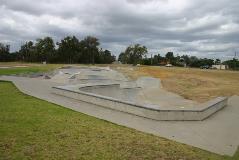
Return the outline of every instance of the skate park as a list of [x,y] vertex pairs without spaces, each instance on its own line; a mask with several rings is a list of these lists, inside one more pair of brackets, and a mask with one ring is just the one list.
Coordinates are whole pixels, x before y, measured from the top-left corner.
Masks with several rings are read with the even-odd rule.
[[53,81],[57,82],[62,81],[66,85],[53,87],[52,89],[54,94],[60,95],[98,105],[144,117],[157,120],[202,120],[226,106],[227,102],[227,97],[218,97],[202,104],[193,101],[187,100],[180,96],[163,89],[161,84],[160,79],[149,77],[141,77],[135,81],[129,80],[121,74],[109,68],[99,68],[94,67],[90,68],[77,68],[71,67],[69,68],[65,68],[55,72],[51,79],[48,75],[48,77]]
[[[125,126],[180,142],[204,149],[219,154],[233,155],[237,148],[239,139],[238,135],[239,129],[237,123],[238,117],[236,113],[239,112],[236,106],[238,100],[238,96],[228,97],[219,97],[204,103],[200,103],[186,99],[174,93],[164,90],[159,79],[151,77],[142,77],[136,80],[130,80],[121,73],[108,67],[66,66],[47,73],[40,74],[9,76],[2,76],[1,80],[11,81],[17,86],[19,90],[27,94],[92,116]],[[227,134],[230,129],[230,136]]]

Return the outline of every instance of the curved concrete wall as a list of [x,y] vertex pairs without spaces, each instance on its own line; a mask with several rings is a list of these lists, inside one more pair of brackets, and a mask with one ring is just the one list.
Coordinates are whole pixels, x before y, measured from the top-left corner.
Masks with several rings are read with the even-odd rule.
[[190,110],[182,109],[175,110],[175,109],[170,110],[149,108],[147,106],[137,105],[133,103],[120,100],[109,97],[104,96],[86,92],[82,91],[73,91],[64,87],[53,87],[53,93],[70,98],[90,103],[108,108],[128,113],[155,120],[167,120],[176,121],[180,120],[184,121],[193,120],[203,120],[213,114],[227,105],[227,98],[225,97],[219,97],[205,103],[201,104],[195,109]]

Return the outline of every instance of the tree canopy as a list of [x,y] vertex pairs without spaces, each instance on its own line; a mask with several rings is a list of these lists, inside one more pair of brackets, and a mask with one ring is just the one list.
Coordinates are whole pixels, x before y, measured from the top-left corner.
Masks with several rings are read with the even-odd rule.
[[11,61],[13,58],[10,53],[9,50],[10,52],[10,45],[5,45],[1,43],[0,44],[0,61]]
[[[108,64],[114,62],[116,58],[109,50],[105,50],[100,47],[100,42],[97,38],[92,36],[88,36],[80,40],[75,36],[67,36],[58,42],[54,42],[53,38],[49,37],[40,38],[33,41],[28,41],[23,44],[18,51],[10,53],[10,45],[0,43],[0,62],[11,61],[38,62],[46,61],[48,63],[77,63],[94,64],[96,63],[101,64],[106,63]],[[192,67],[211,66],[214,64],[223,64],[228,65],[230,69],[239,69],[239,60],[235,58],[223,62],[219,59],[214,60],[207,58],[199,58],[195,56],[190,56],[186,55],[178,56],[180,55],[175,56],[173,52],[168,52],[162,57],[159,53],[152,56],[151,54],[151,58],[147,58],[148,51],[146,46],[139,44],[135,44],[127,47],[124,51],[119,54],[118,60],[123,63],[137,65],[135,64],[154,65],[165,65],[169,63],[175,66],[187,66]]]
[[115,56],[108,50],[99,49],[100,42],[96,37],[88,36],[82,40],[80,40],[74,36],[67,36],[55,44],[53,39],[51,37],[47,37],[36,39],[35,43],[32,41],[28,41],[23,44],[18,52],[13,53],[9,53],[10,45],[5,45],[0,43],[0,61],[12,61],[14,60],[30,62],[41,62],[45,61],[49,63],[90,63],[94,64],[95,63],[111,63],[115,60]]
[[119,61],[123,62],[121,63],[125,63],[134,64],[141,63],[141,62],[143,58],[148,52],[146,47],[139,44],[134,44],[136,45],[131,45],[126,48],[125,52],[122,52],[119,56]]
[[47,62],[51,61],[55,53],[55,45],[53,39],[50,37],[46,37],[42,39],[37,39],[37,41],[35,45],[36,52],[37,56],[40,61],[47,61]]
[[68,36],[61,40],[61,42],[57,43],[58,47],[58,53],[57,51],[58,56],[58,60],[61,62],[66,63],[75,63],[77,62],[79,58],[81,53],[80,50],[80,43],[78,39],[74,36]]

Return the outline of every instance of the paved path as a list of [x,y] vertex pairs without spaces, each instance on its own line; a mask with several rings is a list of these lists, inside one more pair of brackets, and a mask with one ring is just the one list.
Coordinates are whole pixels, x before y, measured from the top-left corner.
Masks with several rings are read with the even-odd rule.
[[19,77],[7,76],[2,76],[0,79],[12,81],[16,85],[18,89],[27,94],[38,98],[43,99],[80,112],[102,119],[118,124],[163,137],[183,143],[197,147],[213,152],[220,154],[233,155],[237,149],[239,142],[239,96],[234,96],[229,99],[229,105],[222,110],[218,112],[209,118],[203,121],[156,121],[121,112],[78,101],[52,94],[51,93],[51,87],[54,86],[61,85],[61,84],[44,80]]

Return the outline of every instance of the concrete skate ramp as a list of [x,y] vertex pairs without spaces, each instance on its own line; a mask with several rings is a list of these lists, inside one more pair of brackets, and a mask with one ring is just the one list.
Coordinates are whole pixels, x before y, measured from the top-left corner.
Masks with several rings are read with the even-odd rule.
[[[93,84],[86,84],[86,86],[70,86],[76,91],[81,91],[94,94],[112,98],[127,102],[136,104],[137,105],[143,105],[156,109],[170,109],[188,108],[192,108],[198,104],[198,103],[195,102],[190,100],[187,100],[180,96],[166,91],[161,88],[157,88],[155,84],[154,86],[155,88],[149,85],[149,86],[142,84],[138,85],[138,79],[136,83],[129,81],[114,81],[114,83],[110,84],[105,82],[100,84],[100,83],[96,84],[92,83]],[[160,83],[152,82],[157,84],[157,86],[161,86],[158,84]]]
[[138,78],[136,82],[138,87],[139,86],[142,88],[161,88],[161,83],[160,79],[156,78],[148,77],[142,77]]
[[66,84],[64,85],[71,84],[90,83],[96,83],[102,81],[113,81],[111,80],[122,81],[127,80],[122,74],[116,71],[112,70],[108,67],[75,67],[77,66],[71,67],[73,66],[68,66],[56,70],[52,73],[47,76],[51,77],[49,81],[59,83]]
[[121,111],[156,120],[202,120],[224,107],[228,98],[220,97],[206,103],[202,104],[186,99],[174,93],[164,90],[161,85],[160,79],[151,77],[141,77],[135,81],[130,81],[122,74],[107,67],[73,67],[69,66],[69,67],[60,68],[47,77],[49,81],[62,84],[62,86],[54,87],[53,89],[53,93],[76,99],[101,106]]
[[[227,98],[223,97],[219,97],[208,102],[203,104],[192,106],[186,106],[192,101],[181,99],[180,97],[176,97],[177,99],[169,94],[167,98],[155,98],[153,102],[152,99],[146,99],[148,98],[143,96],[145,90],[140,88],[120,88],[120,84],[96,84],[86,85],[80,84],[82,85],[61,86],[53,87],[53,93],[63,96],[94,104],[108,108],[132,114],[139,116],[156,120],[203,120],[216,112],[226,106],[227,102]],[[177,108],[181,105],[185,105],[186,107]],[[168,107],[173,104],[174,106]]]
[[119,100],[124,101],[135,103],[137,102],[137,96],[141,89],[139,88],[120,88],[120,84],[112,84],[110,85],[99,85],[91,86],[81,87],[80,90],[81,91],[89,93],[92,93],[98,95],[102,95],[102,96],[114,98]]

